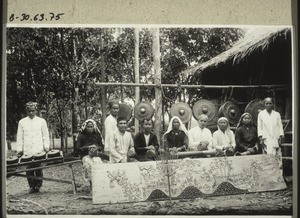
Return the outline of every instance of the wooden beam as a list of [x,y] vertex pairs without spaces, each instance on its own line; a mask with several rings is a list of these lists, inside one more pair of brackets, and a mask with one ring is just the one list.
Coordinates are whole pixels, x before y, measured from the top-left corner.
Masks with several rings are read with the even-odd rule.
[[152,49],[154,60],[154,72],[155,92],[155,124],[154,128],[158,138],[159,140],[161,137],[161,130],[162,110],[162,99],[161,80],[160,57],[160,52],[159,33],[159,28],[153,28],[152,31],[153,41],[152,45]]
[[57,179],[53,178],[43,177],[29,176],[17,173],[17,174],[12,175],[14,176],[28,178],[39,180],[44,180],[48,181],[57,182],[69,184],[72,184],[72,181],[71,180]]
[[97,82],[96,81],[95,86],[124,86],[143,87],[152,87],[156,88],[165,87],[172,87],[176,88],[180,87],[185,88],[199,88],[214,89],[233,88],[276,88],[277,90],[282,89],[291,89],[291,87],[292,86],[283,84],[279,85],[188,85],[168,84],[161,84],[143,83],[135,84],[137,83],[121,83],[111,82],[103,83]]
[[[134,65],[135,79],[135,83],[138,84],[139,84],[139,29],[137,28],[134,29],[135,48]],[[135,89],[135,104],[139,103],[140,99],[140,90],[139,86],[136,86]],[[135,129],[135,133],[136,135],[139,131],[139,122],[136,118],[134,123]]]
[[[103,85],[101,87],[101,99],[102,117],[102,126],[103,128],[104,124],[106,117],[106,87],[107,86]],[[100,58],[101,64],[101,74],[100,78],[102,82],[105,82],[105,63],[104,56],[101,51],[101,60]],[[102,50],[104,46],[103,38],[104,32],[106,30],[102,29],[101,31],[100,44],[100,50]],[[105,135],[105,130],[106,129],[102,128],[102,134]]]
[[[12,175],[18,173],[30,171],[34,170],[43,169],[54,167],[62,166],[67,165],[71,165],[76,163],[80,163],[83,161],[79,160],[75,160],[73,161],[65,162],[60,164],[56,164],[44,166],[33,168],[21,170],[19,170],[7,172],[7,175]],[[7,167],[8,169],[8,166]]]

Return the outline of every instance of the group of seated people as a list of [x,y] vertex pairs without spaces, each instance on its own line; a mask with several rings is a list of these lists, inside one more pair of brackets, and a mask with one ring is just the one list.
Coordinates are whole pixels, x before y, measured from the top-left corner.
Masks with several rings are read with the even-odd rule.
[[[135,161],[151,161],[159,159],[162,155],[167,153],[176,154],[187,151],[197,151],[203,154],[203,157],[224,156],[233,156],[248,155],[262,153],[267,153],[267,152],[262,136],[258,137],[259,132],[253,122],[250,114],[246,113],[242,114],[234,134],[230,127],[227,117],[220,117],[217,122],[218,129],[212,134],[210,130],[206,128],[208,121],[208,115],[202,114],[197,121],[199,125],[193,128],[188,131],[180,118],[175,116],[171,118],[167,130],[162,137],[162,146],[159,145],[159,141],[157,136],[153,131],[154,124],[152,119],[144,119],[141,124],[141,131],[132,137],[132,133],[127,131],[128,127],[128,120],[124,117],[118,117],[119,106],[119,102],[114,102],[111,106],[111,114],[107,117],[104,125],[105,129],[105,142],[95,121],[91,119],[86,120],[82,125],[82,129],[77,138],[77,145],[75,151],[79,154],[86,169],[86,178],[90,182],[90,167],[93,162],[97,162],[101,163],[103,161],[99,157],[98,153],[105,153],[108,157],[110,163],[123,163]],[[258,116],[259,121],[258,125],[260,129],[269,128],[271,124],[275,124],[275,118],[278,113],[274,111],[270,106],[266,113]],[[280,140],[282,137],[282,130],[280,130]],[[272,99],[269,99],[269,103],[273,104]],[[265,121],[266,126],[262,126]]]
[[213,133],[206,127],[208,120],[207,115],[202,114],[198,121],[199,125],[193,128],[188,131],[182,122],[179,117],[173,116],[167,130],[163,136],[163,146],[159,146],[159,141],[156,134],[153,131],[154,124],[152,119],[144,119],[142,122],[142,130],[133,137],[131,133],[127,131],[127,119],[123,117],[117,117],[117,131],[107,135],[109,138],[105,140],[108,144],[109,148],[109,152],[105,151],[105,144],[95,121],[91,119],[86,120],[82,125],[82,129],[77,138],[77,152],[81,158],[89,155],[89,150],[97,148],[98,151],[108,154],[111,163],[121,163],[133,161],[148,161],[157,159],[159,155],[165,152],[171,152],[175,155],[177,152],[192,151],[201,151],[206,156],[227,156],[255,154],[261,152],[259,148],[259,143],[256,126],[252,124],[250,113],[244,113],[241,118],[234,135],[233,130],[230,130],[229,123],[226,117],[220,117],[217,123],[218,130]]

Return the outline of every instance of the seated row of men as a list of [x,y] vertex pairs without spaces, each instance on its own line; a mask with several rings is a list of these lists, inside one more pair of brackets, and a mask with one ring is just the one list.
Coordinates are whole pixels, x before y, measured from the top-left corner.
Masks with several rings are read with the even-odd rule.
[[[271,98],[267,98],[265,102],[266,110],[262,111],[258,117],[258,129],[253,123],[250,113],[244,113],[241,117],[236,130],[235,134],[230,129],[228,120],[224,117],[220,117],[217,123],[218,130],[213,133],[206,127],[208,120],[207,115],[202,114],[198,121],[199,125],[188,131],[185,126],[177,116],[171,118],[170,123],[166,132],[163,136],[163,145],[159,146],[159,141],[156,135],[153,131],[153,121],[149,119],[142,120],[142,131],[138,133],[132,138],[131,133],[126,131],[127,127],[127,119],[123,117],[117,117],[118,107],[118,103],[113,104],[111,110],[111,115],[105,120],[105,142],[103,146],[101,134],[95,122],[90,119],[86,121],[83,126],[83,131],[78,135],[77,142],[77,148],[80,152],[80,156],[82,157],[88,154],[88,150],[79,148],[86,148],[92,145],[97,145],[103,151],[108,154],[111,163],[122,163],[136,160],[143,161],[154,160],[164,153],[169,151],[173,154],[183,151],[200,151],[204,157],[209,156],[223,156],[244,155],[260,153],[271,153],[276,154],[283,135],[283,131],[280,116],[278,122],[278,113],[272,110],[273,103]],[[277,143],[271,138],[276,139]]]

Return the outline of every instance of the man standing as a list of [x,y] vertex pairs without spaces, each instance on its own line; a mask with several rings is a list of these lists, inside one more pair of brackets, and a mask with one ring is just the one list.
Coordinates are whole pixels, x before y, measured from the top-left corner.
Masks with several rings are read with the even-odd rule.
[[[33,102],[28,102],[26,105],[26,111],[28,116],[20,120],[18,125],[17,136],[17,151],[25,155],[34,155],[40,152],[46,151],[45,152],[49,151],[50,142],[49,138],[49,134],[46,122],[43,118],[36,116],[37,108],[37,103]],[[33,179],[31,178],[27,178],[30,188],[29,193],[38,192],[42,185],[42,180]],[[37,170],[27,171],[26,174],[28,176],[33,176],[42,177],[43,173],[41,169]],[[28,169],[33,168],[39,167],[41,163],[34,163],[28,165]]]
[[135,155],[134,145],[132,137],[130,133],[126,131],[127,127],[127,121],[125,117],[118,117],[117,122],[117,128],[118,130],[114,132],[110,138],[109,144],[110,150],[110,162],[113,163],[123,163],[127,162],[127,156],[131,157]]
[[111,102],[110,107],[110,114],[105,120],[104,126],[105,130],[105,140],[104,144],[105,144],[104,148],[104,152],[109,155],[110,149],[109,143],[111,136],[112,138],[113,133],[117,131],[118,130],[117,125],[117,118],[119,110],[119,103],[116,99],[115,101]]
[[282,161],[281,148],[280,148],[284,134],[283,129],[281,118],[279,113],[273,110],[273,102],[272,98],[269,97],[264,100],[265,109],[258,114],[258,120],[257,122],[258,128],[257,128],[259,140],[261,145],[263,145],[263,153],[266,154],[273,154],[276,156],[279,163],[279,166],[281,169],[282,165]]

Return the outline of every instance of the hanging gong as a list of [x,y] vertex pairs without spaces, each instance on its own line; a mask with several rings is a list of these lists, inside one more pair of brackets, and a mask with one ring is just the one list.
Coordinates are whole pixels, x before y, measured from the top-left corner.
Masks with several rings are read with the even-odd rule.
[[247,106],[246,105],[245,112],[251,113],[250,114],[252,117],[252,122],[256,124],[257,124],[257,120],[258,114],[259,112],[265,109],[264,104],[263,105],[262,100],[258,99],[256,99],[252,100]]
[[134,116],[136,119],[141,121],[145,119],[151,119],[154,114],[154,109],[150,102],[146,101],[142,101],[135,105],[134,110]]
[[176,116],[180,118],[180,119],[184,124],[191,120],[192,115],[192,111],[190,107],[187,103],[182,102],[178,102],[180,103],[173,104],[170,110],[171,116],[171,117]]
[[234,125],[237,124],[240,118],[241,114],[241,112],[239,108],[236,104],[231,101],[227,101],[221,106],[219,110],[219,114],[220,116],[224,116],[228,119],[229,123]]
[[216,108],[214,104],[210,101],[205,99],[201,99],[194,104],[193,109],[193,115],[196,120],[199,120],[200,115],[204,114],[208,116],[208,121],[210,121],[215,117],[216,113]]
[[119,108],[118,117],[124,117],[128,120],[126,121],[130,120],[131,116],[132,118],[132,109],[129,105],[122,103],[120,105],[119,103]]

